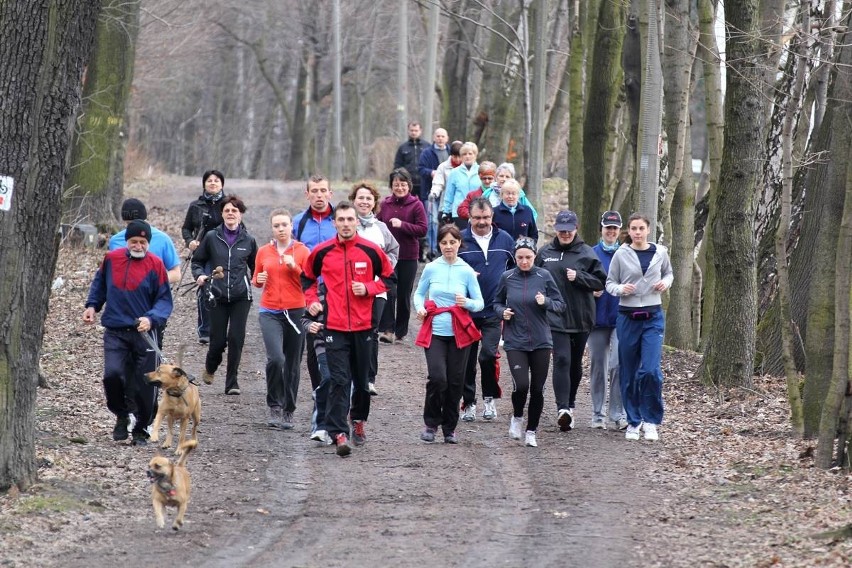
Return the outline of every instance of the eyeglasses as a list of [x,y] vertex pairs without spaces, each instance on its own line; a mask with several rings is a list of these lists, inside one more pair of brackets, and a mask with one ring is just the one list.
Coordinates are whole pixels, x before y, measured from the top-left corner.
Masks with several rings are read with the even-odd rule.
[[492,217],[492,215],[488,215],[484,216],[470,216],[471,220],[477,221],[481,221],[490,220]]

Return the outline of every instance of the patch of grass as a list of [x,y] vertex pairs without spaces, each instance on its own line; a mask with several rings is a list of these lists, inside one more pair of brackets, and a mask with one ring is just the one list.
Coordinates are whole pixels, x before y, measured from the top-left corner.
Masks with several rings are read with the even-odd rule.
[[68,495],[37,495],[30,497],[26,497],[21,500],[17,508],[17,512],[21,514],[36,514],[48,512],[64,513],[74,511],[91,511],[96,509],[86,503]]

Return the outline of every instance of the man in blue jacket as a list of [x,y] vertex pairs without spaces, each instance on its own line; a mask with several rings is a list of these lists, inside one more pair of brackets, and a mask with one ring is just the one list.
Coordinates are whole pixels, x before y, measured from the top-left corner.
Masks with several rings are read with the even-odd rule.
[[493,225],[493,209],[489,201],[480,197],[473,200],[470,206],[470,226],[462,231],[462,247],[458,256],[476,271],[484,302],[484,310],[470,314],[476,326],[482,334],[482,339],[472,345],[465,374],[462,410],[462,420],[468,422],[476,420],[476,363],[479,362],[481,375],[481,387],[484,405],[483,419],[488,420],[496,419],[497,415],[494,399],[500,398],[498,350],[502,327],[501,317],[494,311],[493,305],[502,274],[514,264],[514,242],[510,235]]
[[84,324],[95,323],[95,314],[103,309],[101,323],[104,328],[104,370],[103,383],[108,409],[117,416],[112,439],[123,442],[132,433],[133,445],[146,445],[149,437],[148,428],[156,414],[158,389],[144,378],[144,374],[155,370],[158,364],[156,348],[158,332],[165,324],[173,309],[173,302],[166,269],[161,259],[148,252],[151,229],[147,221],[135,220],[128,224],[125,235],[128,246],[107,253],[92,282],[83,317]]

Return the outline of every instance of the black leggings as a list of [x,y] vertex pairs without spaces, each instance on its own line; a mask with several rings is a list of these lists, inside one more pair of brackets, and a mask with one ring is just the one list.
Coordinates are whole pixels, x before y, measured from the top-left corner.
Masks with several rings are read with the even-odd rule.
[[524,406],[529,392],[529,403],[527,427],[527,431],[536,431],[540,420],[544,402],[543,390],[548,375],[552,350],[548,348],[531,351],[524,351],[510,350],[506,352],[513,380],[514,389],[512,395],[513,413],[516,418],[523,417]]
[[557,406],[557,410],[574,408],[577,393],[582,377],[582,360],[589,333],[585,332],[567,333],[552,331],[554,360],[553,377],[553,387]]
[[228,303],[221,302],[210,309],[210,342],[205,363],[206,371],[211,374],[215,373],[222,361],[224,352],[227,347],[227,363],[225,385],[225,393],[232,388],[239,388],[238,379],[238,371],[244,344],[247,318],[251,307],[251,300],[241,300],[236,302]]

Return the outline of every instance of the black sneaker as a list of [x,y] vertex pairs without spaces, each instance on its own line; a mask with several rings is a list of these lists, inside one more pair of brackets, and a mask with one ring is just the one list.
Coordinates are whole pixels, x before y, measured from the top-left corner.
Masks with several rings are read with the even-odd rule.
[[450,432],[444,433],[444,442],[448,444],[458,444],[458,439],[455,432],[453,431],[454,432]]
[[336,451],[337,455],[341,457],[345,457],[349,456],[351,452],[351,448],[348,442],[346,434],[340,433],[335,436],[334,439],[336,446]]
[[113,437],[114,441],[121,441],[126,440],[129,436],[128,428],[130,421],[128,416],[118,416],[116,422],[113,432]]
[[210,344],[209,343],[210,339],[206,336],[200,336],[198,340],[199,344],[204,345]]
[[135,433],[134,431],[132,439],[132,446],[148,446],[148,435],[144,433]]

